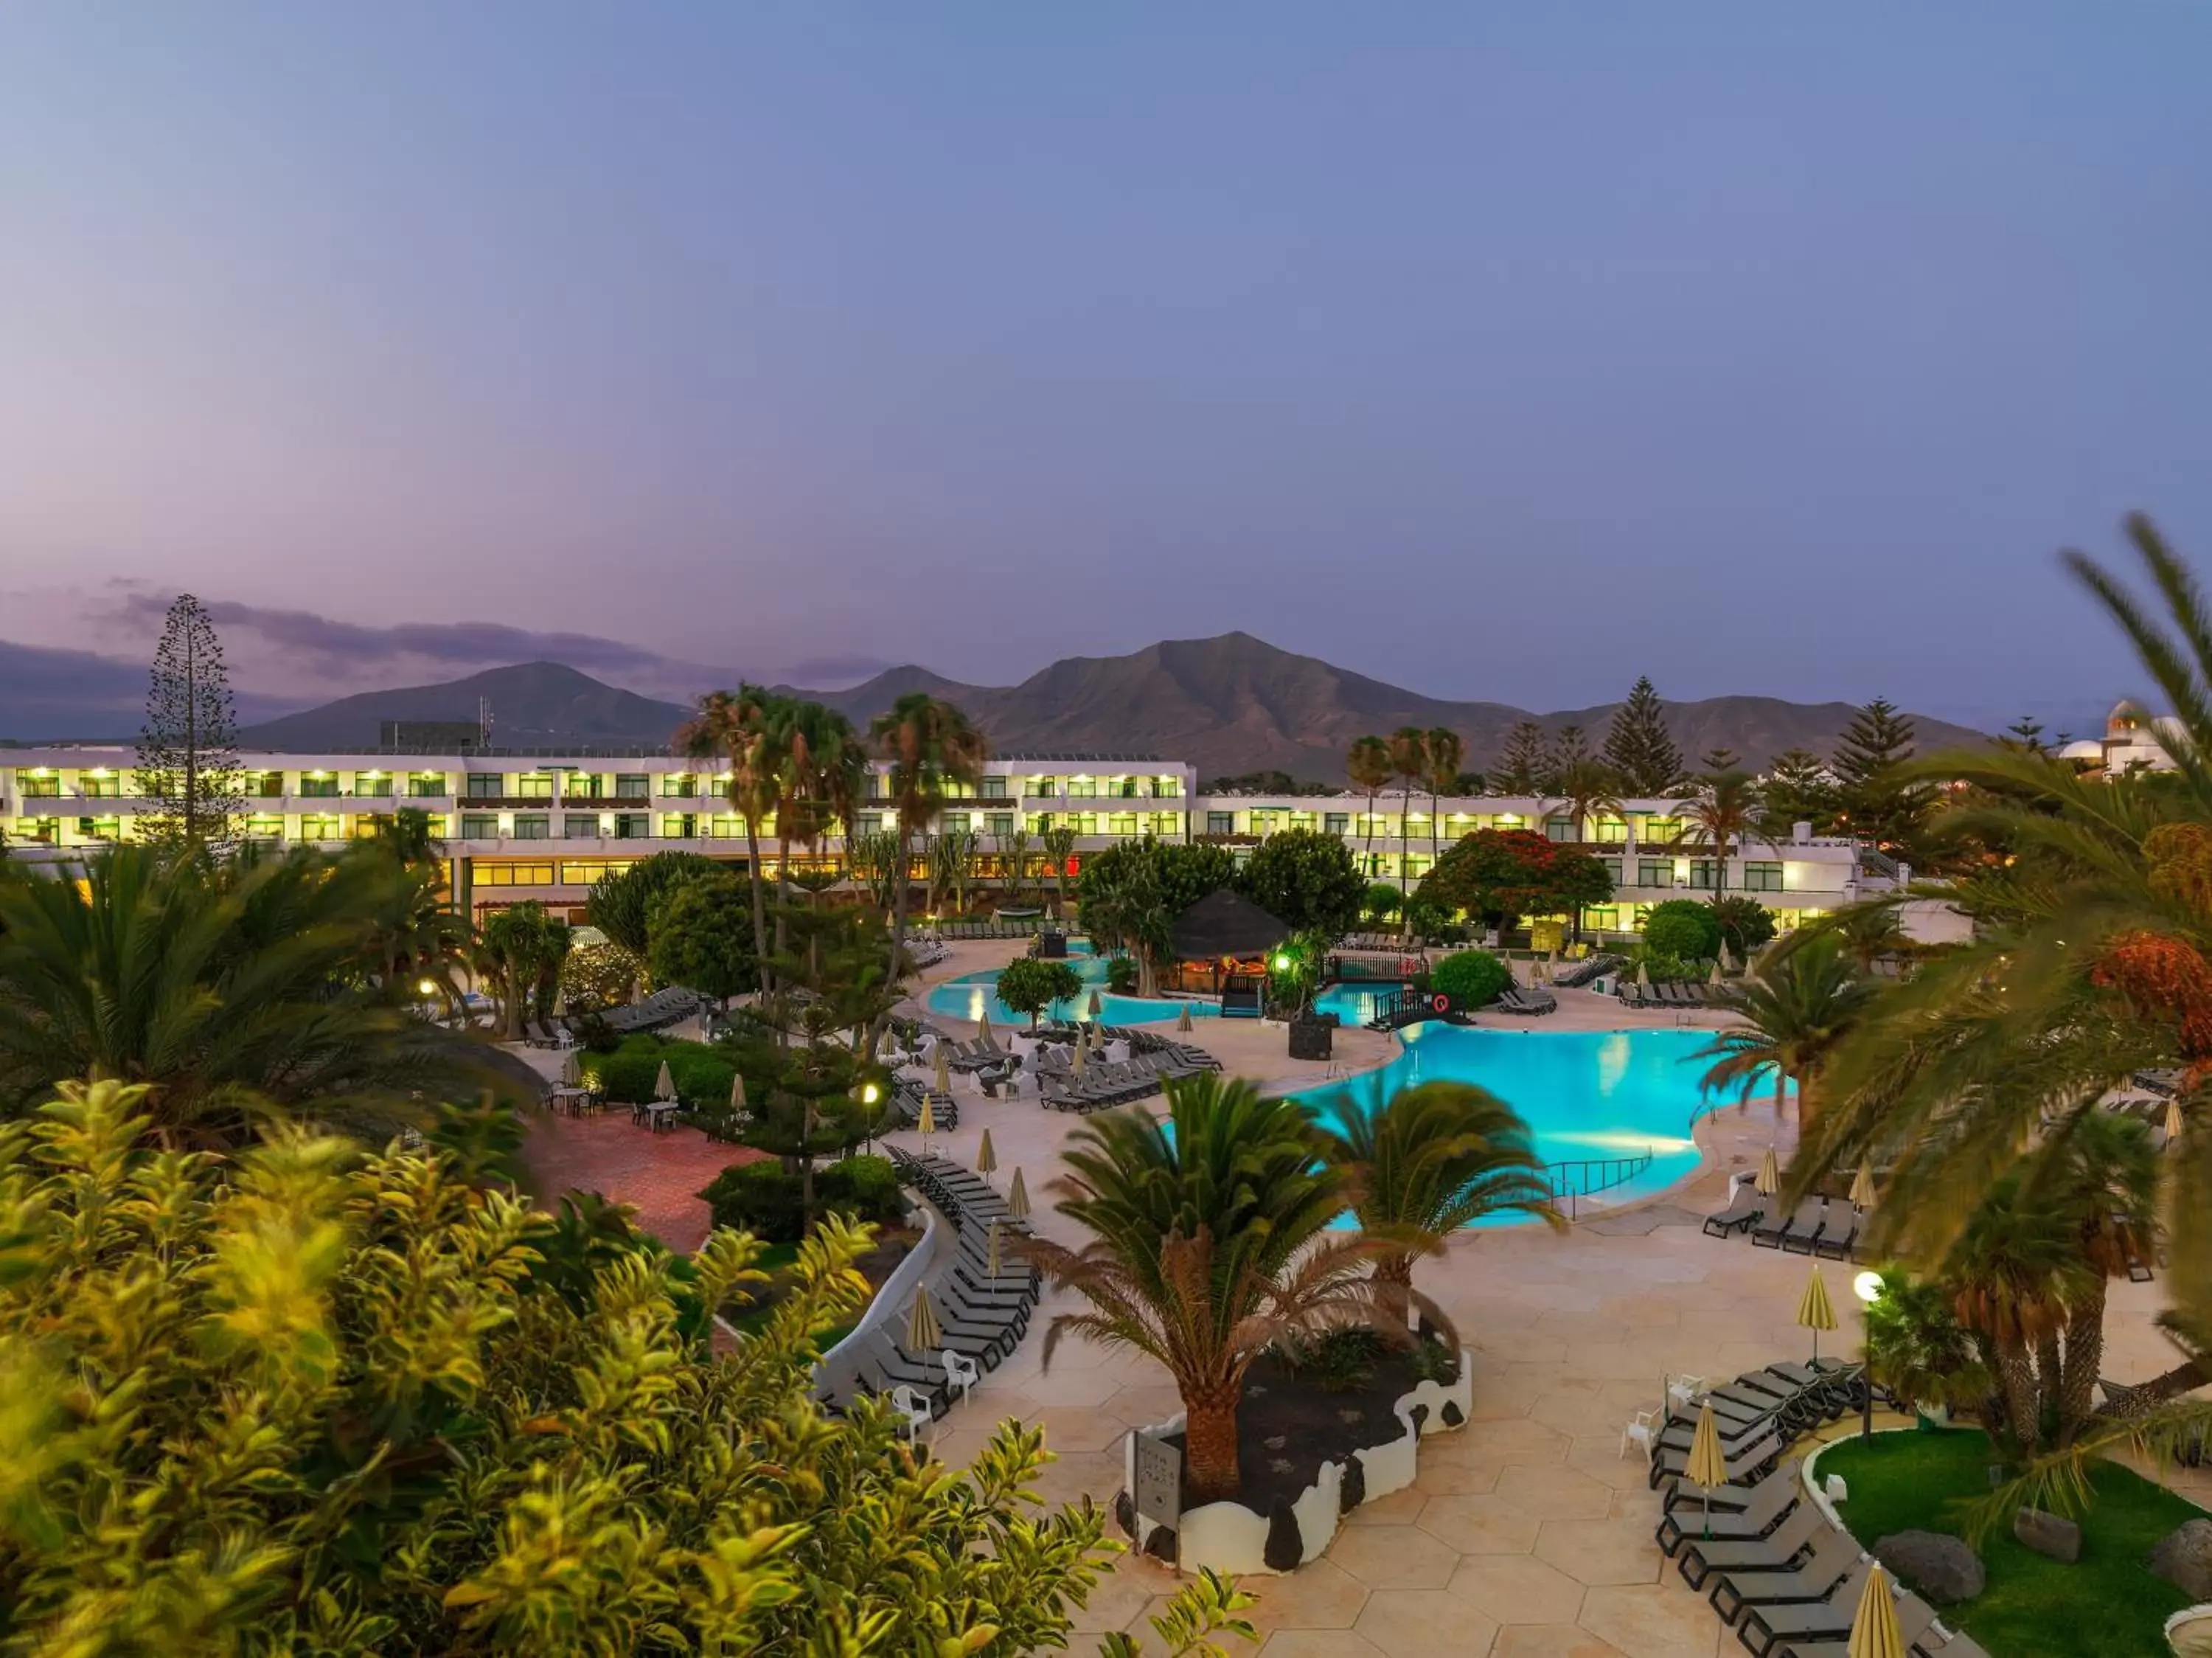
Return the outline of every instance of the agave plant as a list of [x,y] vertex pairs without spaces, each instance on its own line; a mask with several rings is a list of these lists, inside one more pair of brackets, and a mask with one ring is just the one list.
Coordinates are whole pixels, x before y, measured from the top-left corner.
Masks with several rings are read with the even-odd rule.
[[1152,1356],[1172,1375],[1186,1411],[1188,1484],[1203,1500],[1234,1496],[1239,1486],[1237,1422],[1247,1370],[1272,1343],[1370,1320],[1377,1301],[1365,1269],[1382,1247],[1355,1234],[1327,1230],[1346,1207],[1351,1181],[1346,1170],[1321,1162],[1312,1126],[1297,1103],[1263,1097],[1249,1082],[1206,1076],[1169,1084],[1167,1122],[1135,1112],[1107,1113],[1079,1126],[1063,1156],[1069,1172],[1052,1185],[1057,1213],[1092,1235],[1079,1250],[1035,1238],[1024,1247],[1044,1274],[1085,1298],[1090,1310],[1056,1316],[1046,1335],[1044,1362],[1070,1335]]

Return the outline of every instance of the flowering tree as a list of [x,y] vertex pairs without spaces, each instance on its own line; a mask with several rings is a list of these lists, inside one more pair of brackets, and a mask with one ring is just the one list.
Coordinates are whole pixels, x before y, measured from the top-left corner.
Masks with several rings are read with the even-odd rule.
[[1449,850],[1419,884],[1418,898],[1450,910],[1459,910],[1507,932],[1523,917],[1566,916],[1612,898],[1612,882],[1603,866],[1584,849],[1523,829],[1486,829],[1470,833]]

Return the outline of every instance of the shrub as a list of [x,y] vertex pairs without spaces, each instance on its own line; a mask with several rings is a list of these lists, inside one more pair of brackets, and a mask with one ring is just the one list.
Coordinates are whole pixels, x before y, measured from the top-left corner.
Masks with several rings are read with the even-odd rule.
[[1723,939],[1741,963],[1776,936],[1778,925],[1774,913],[1753,899],[1740,896],[1726,896],[1711,906]]
[[1694,899],[1668,899],[1653,906],[1646,917],[1642,936],[1650,951],[1686,960],[1711,960],[1717,957],[1722,926],[1711,904]]
[[799,1175],[786,1172],[778,1161],[765,1159],[728,1167],[697,1194],[710,1205],[715,1227],[749,1232],[769,1243],[799,1241],[803,1227],[803,1187]]
[[1675,956],[1645,948],[1639,948],[1633,959],[1650,979],[1656,981],[1679,981],[1690,979],[1701,976],[1692,965]]
[[1370,917],[1379,920],[1393,919],[1399,914],[1404,901],[1404,896],[1397,887],[1376,881],[1367,886],[1364,901],[1365,912]]
[[1014,1011],[1028,1015],[1034,1026],[1040,1014],[1055,1002],[1071,999],[1082,992],[1081,980],[1073,966],[1064,960],[1030,957],[1016,960],[1000,972],[995,987],[996,997]]
[[597,1082],[609,1103],[635,1104],[653,1099],[660,1064],[667,1063],[678,1098],[688,1105],[719,1107],[729,1100],[737,1068],[728,1051],[698,1042],[664,1039],[645,1033],[623,1038],[611,1052],[586,1051],[579,1061],[585,1075]]
[[1109,959],[1107,966],[1107,987],[1112,994],[1128,996],[1136,994],[1139,984],[1139,971],[1134,960],[1126,956],[1115,956]]
[[573,947],[561,964],[561,984],[572,1012],[628,1002],[644,977],[646,965],[639,956],[624,947],[611,942]]
[[1510,970],[1502,960],[1488,952],[1474,949],[1455,953],[1435,962],[1428,976],[1429,988],[1455,997],[1464,1008],[1480,1008],[1495,1000],[1501,991],[1513,982]]
[[875,1224],[898,1222],[905,1210],[896,1169],[887,1157],[856,1155],[818,1169],[816,1178],[817,1206]]

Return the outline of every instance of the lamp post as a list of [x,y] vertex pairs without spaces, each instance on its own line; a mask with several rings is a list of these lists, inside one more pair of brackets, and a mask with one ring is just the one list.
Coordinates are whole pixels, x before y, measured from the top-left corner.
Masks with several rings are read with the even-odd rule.
[[[1869,1269],[1857,1273],[1853,1280],[1854,1294],[1862,1304],[1863,1323],[1869,1317],[1872,1305],[1881,1297],[1883,1281],[1879,1272]],[[1869,1368],[1863,1369],[1863,1396],[1862,1432],[1862,1440],[1871,1440],[1873,1411],[1872,1377]],[[1865,1331],[1864,1352],[1870,1368],[1871,1348],[1870,1329]]]

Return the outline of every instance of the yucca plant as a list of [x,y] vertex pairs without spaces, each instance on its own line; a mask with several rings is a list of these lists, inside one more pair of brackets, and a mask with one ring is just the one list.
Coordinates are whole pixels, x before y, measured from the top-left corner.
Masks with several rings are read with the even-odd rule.
[[1139,1112],[1108,1112],[1079,1126],[1063,1155],[1069,1172],[1051,1185],[1057,1213],[1091,1235],[1079,1250],[1034,1238],[1025,1247],[1043,1273],[1090,1301],[1090,1310],[1056,1316],[1046,1334],[1045,1362],[1070,1335],[1149,1355],[1170,1371],[1185,1405],[1188,1484],[1200,1501],[1234,1496],[1239,1487],[1237,1423],[1246,1371],[1272,1343],[1372,1320],[1376,1300],[1364,1271],[1381,1247],[1355,1233],[1327,1230],[1347,1205],[1350,1176],[1321,1161],[1316,1135],[1299,1105],[1263,1096],[1250,1082],[1207,1075],[1168,1084],[1165,1122]]

